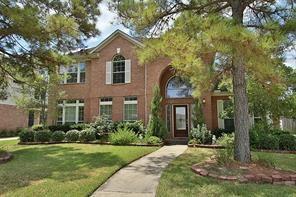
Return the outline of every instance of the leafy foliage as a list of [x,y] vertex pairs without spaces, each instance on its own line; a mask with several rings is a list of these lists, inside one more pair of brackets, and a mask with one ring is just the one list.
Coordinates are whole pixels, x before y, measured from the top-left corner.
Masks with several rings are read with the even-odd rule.
[[121,121],[123,122],[119,122],[116,124],[116,128],[119,129],[119,128],[124,129],[122,128],[126,127],[134,132],[137,136],[141,136],[143,137],[145,133],[145,130],[144,125],[142,121]]
[[110,134],[109,137],[109,142],[110,140],[111,144],[118,145],[127,145],[133,143],[137,141],[137,137],[135,133],[130,129],[129,129],[126,127],[122,128],[120,128],[115,132]]
[[153,91],[153,97],[151,103],[151,114],[149,118],[148,127],[147,125],[147,130],[151,135],[156,136],[162,139],[163,139],[166,137],[167,133],[167,129],[165,123],[162,118],[161,115],[161,103],[162,99],[159,86],[154,86]]
[[151,136],[146,139],[147,144],[156,145],[160,144],[162,141],[161,139],[155,136]]
[[66,141],[73,142],[74,142],[78,141],[79,137],[79,131],[77,130],[70,130],[66,133],[65,137]]
[[19,133],[20,141],[23,142],[34,142],[34,132],[32,130],[28,129],[24,129]]
[[191,139],[195,139],[198,143],[205,144],[212,144],[212,136],[211,132],[207,129],[205,124],[201,125],[197,125],[197,127],[196,128],[192,128],[190,133],[190,137]]
[[65,133],[62,131],[56,131],[52,133],[51,140],[55,142],[60,142],[64,140],[65,138]]
[[91,128],[88,128],[79,132],[79,141],[86,142],[90,142],[96,140],[96,135],[94,134],[96,134],[95,130]]
[[96,116],[95,122],[90,124],[90,126],[96,130],[99,135],[104,133],[108,133],[112,132],[115,128],[113,121],[109,119],[110,118],[106,115],[102,115],[97,117]]
[[234,152],[234,135],[232,134],[223,134],[221,138],[218,139],[217,143],[225,147],[225,149],[219,150],[217,155],[217,159],[218,163],[222,164],[226,164],[232,161]]
[[37,142],[49,142],[51,138],[52,132],[48,130],[41,130],[39,131],[35,131],[34,134],[34,141]]

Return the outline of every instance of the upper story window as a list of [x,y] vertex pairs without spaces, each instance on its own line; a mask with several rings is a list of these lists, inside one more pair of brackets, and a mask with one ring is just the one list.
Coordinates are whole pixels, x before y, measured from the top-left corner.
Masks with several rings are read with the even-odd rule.
[[117,55],[113,58],[112,65],[112,80],[113,84],[120,83],[125,83],[125,58],[121,55]]
[[169,98],[184,98],[191,97],[192,95],[192,87],[190,83],[184,79],[178,76],[173,76],[168,82],[166,89],[166,97]]
[[117,84],[130,83],[131,81],[131,60],[126,59],[121,55],[115,55],[112,61],[107,61],[106,64],[106,84]]
[[66,84],[75,83],[84,83],[85,81],[85,63],[76,63],[78,64],[74,64],[67,66],[61,66],[60,69],[60,74],[62,77],[62,83]]

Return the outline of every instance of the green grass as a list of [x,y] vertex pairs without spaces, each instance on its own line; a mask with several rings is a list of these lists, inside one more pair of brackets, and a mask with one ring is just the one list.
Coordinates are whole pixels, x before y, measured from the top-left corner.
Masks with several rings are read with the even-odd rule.
[[0,165],[0,196],[86,196],[90,194],[99,186],[103,183],[115,172],[123,166],[136,159],[157,149],[156,147],[115,146],[107,145],[71,144],[49,145],[33,145],[29,146],[17,145],[17,140],[11,141],[0,141],[0,147],[9,151],[14,155],[14,159],[7,163]]
[[[157,196],[164,197],[185,196],[183,197],[194,196],[203,196],[207,197],[214,196],[248,196],[252,197],[261,196],[263,197],[268,196],[280,197],[291,196],[296,196],[296,186],[279,186],[268,184],[242,184],[217,180],[207,177],[202,177],[198,176],[191,171],[190,167],[194,164],[201,162],[214,153],[214,150],[198,148],[189,148],[185,153],[172,162],[164,172],[161,177],[160,183],[157,190]],[[273,159],[276,166],[286,170],[292,170],[296,171],[296,155],[288,154],[259,153],[253,153],[253,157],[258,154],[270,157]]]

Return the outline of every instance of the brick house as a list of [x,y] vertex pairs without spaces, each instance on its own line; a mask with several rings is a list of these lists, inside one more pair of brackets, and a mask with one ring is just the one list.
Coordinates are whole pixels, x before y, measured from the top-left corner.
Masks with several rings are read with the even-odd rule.
[[[159,85],[163,99],[163,116],[169,130],[169,138],[187,138],[191,123],[191,118],[193,102],[190,85],[179,77],[175,76],[175,70],[170,66],[170,61],[164,58],[160,58],[146,65],[140,65],[137,58],[135,48],[138,47],[144,47],[142,43],[121,31],[117,30],[107,38],[94,48],[88,49],[81,55],[76,64],[66,67],[60,67],[60,74],[66,74],[71,77],[66,77],[59,88],[66,92],[64,100],[60,101],[58,105],[58,116],[56,120],[50,115],[49,115],[48,124],[63,124],[68,123],[91,122],[96,115],[107,114],[113,121],[130,120],[141,120],[146,124],[148,123],[152,93],[154,85]],[[219,118],[218,114],[223,108],[223,101],[229,99],[229,94],[221,92],[205,92],[202,97],[202,101],[203,113],[206,125],[210,129],[222,128],[226,127],[227,121]],[[209,57],[203,61],[213,61]],[[51,110],[49,106],[49,114]]]

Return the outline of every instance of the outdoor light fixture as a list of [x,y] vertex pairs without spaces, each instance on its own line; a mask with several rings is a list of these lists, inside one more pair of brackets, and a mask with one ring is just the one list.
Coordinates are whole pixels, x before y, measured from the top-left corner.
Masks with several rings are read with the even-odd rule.
[[202,101],[203,104],[207,103],[206,102],[205,98],[203,98]]

